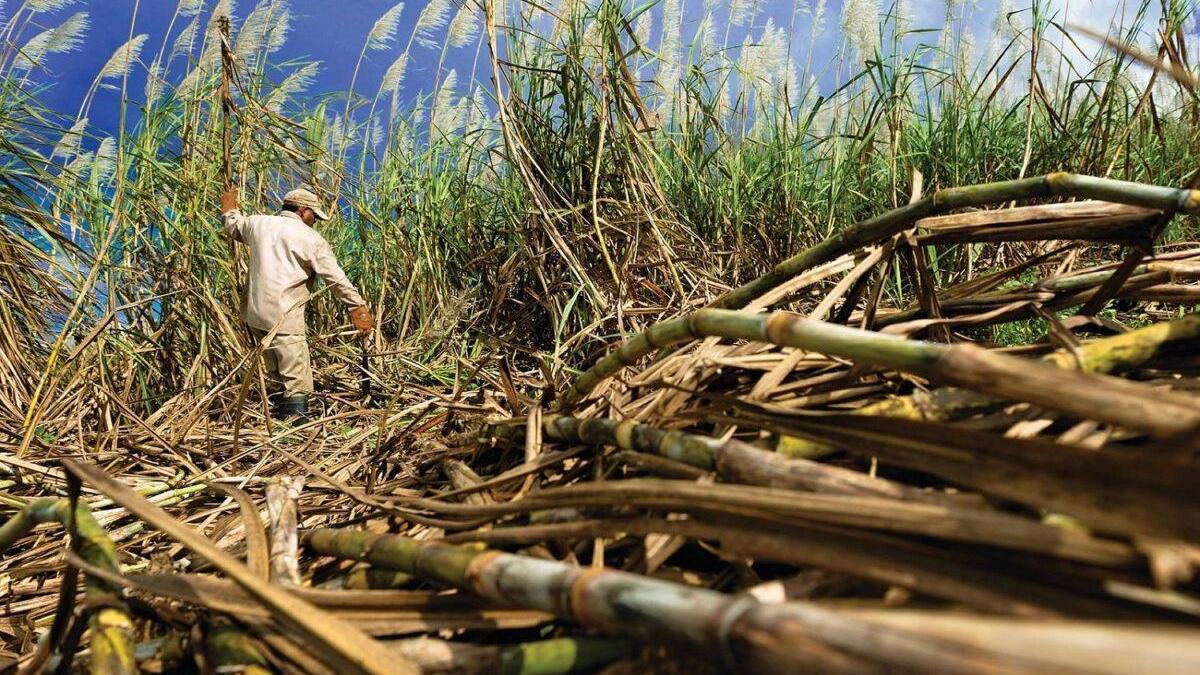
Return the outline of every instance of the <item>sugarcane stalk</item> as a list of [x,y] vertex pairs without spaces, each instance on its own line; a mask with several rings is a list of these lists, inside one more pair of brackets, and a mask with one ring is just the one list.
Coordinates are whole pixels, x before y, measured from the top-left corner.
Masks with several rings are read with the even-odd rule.
[[[80,539],[79,555],[90,564],[115,574],[120,574],[115,545],[96,521],[87,506],[80,502],[72,515],[70,499],[44,498],[30,502],[0,527],[0,555],[41,523],[58,522],[68,529],[73,526]],[[103,580],[87,575],[85,591],[88,598],[105,604],[91,614],[89,624],[91,631],[91,672],[95,675],[120,675],[137,673],[132,620],[124,607],[112,606],[111,599],[119,596],[119,590]]]
[[229,16],[217,16],[217,24],[221,48],[222,64],[220,86],[220,95],[222,107],[221,124],[222,166],[222,176],[225,188],[228,189],[234,186],[233,176],[231,142],[231,124],[230,119],[233,113],[233,104],[230,90],[231,72],[233,68],[233,55],[230,46],[230,32],[231,22]]
[[177,672],[182,671],[185,657],[190,664],[192,658],[189,649],[189,636],[180,631],[172,630],[165,635],[147,640],[138,644],[135,650],[136,659],[141,665],[144,672]]
[[689,480],[696,480],[708,475],[708,471],[688,464],[657,455],[629,450],[622,450],[613,454],[611,458],[614,462],[639,468],[660,477]]
[[[1059,349],[1043,357],[1040,361],[1055,368],[1080,370],[1095,373],[1110,373],[1137,367],[1155,357],[1167,344],[1200,339],[1200,314],[1190,314],[1179,319],[1084,343],[1074,351]],[[999,403],[994,397],[949,386],[929,392],[891,398],[855,409],[850,414],[936,421],[946,421],[993,407]],[[812,458],[824,456],[835,450],[833,446],[810,439],[781,435],[776,450],[792,458]]]
[[[844,671],[868,667],[865,662],[831,650],[820,650],[788,637],[785,620],[766,625],[755,622],[752,610],[760,604],[751,597],[739,597],[607,569],[584,569],[556,561],[536,559],[491,550],[453,546],[435,542],[419,541],[396,535],[378,535],[365,532],[320,528],[307,533],[303,542],[313,553],[367,562],[375,566],[399,570],[477,594],[494,602],[547,611],[590,628],[647,639],[671,639],[711,651],[717,656],[744,663],[751,659],[762,664],[763,672],[794,672],[797,667],[819,665],[827,670]],[[761,637],[761,642],[746,641],[747,634]]]
[[[1126,543],[1094,537],[1085,532],[1050,526],[1009,513],[947,504],[915,503],[906,499],[838,494],[819,494],[786,489],[720,483],[700,484],[690,481],[647,479],[630,479],[615,481],[600,481],[549,488],[516,500],[487,505],[473,505],[414,498],[408,501],[408,506],[467,517],[492,517],[568,507],[635,508],[664,512],[676,512],[718,517],[739,517],[783,525],[820,523],[835,527],[848,527],[894,532],[1011,549],[1105,566],[1126,567],[1137,564],[1140,558]],[[1190,523],[1184,523],[1185,532],[1191,531]],[[1178,510],[1189,511],[1190,504]]]
[[356,565],[344,575],[334,578],[319,585],[320,588],[327,590],[376,590],[405,588],[412,585],[414,581],[413,576],[392,570],[380,569],[365,565]]
[[217,673],[235,672],[243,675],[271,675],[272,671],[269,664],[256,643],[247,633],[230,618],[220,615],[211,615],[205,618],[203,646],[207,666]]
[[[741,672],[785,673],[806,672],[880,672],[896,668],[935,672],[968,672],[1033,669],[1044,665],[1038,652],[1014,657],[1009,649],[971,643],[964,635],[950,639],[912,627],[902,629],[860,619],[848,613],[805,602],[763,603],[751,595],[736,596],[644,576],[605,569],[582,568],[562,562],[368,532],[320,528],[306,533],[304,543],[313,553],[358,561],[405,572],[471,592],[498,603],[541,610],[598,630],[649,640],[668,639],[711,656],[724,668]],[[1094,645],[1064,643],[1060,646],[1085,663],[1093,656]]]
[[570,673],[591,672],[631,653],[636,645],[627,639],[599,637],[566,637],[508,645],[481,645],[453,642],[426,637],[413,639],[397,641],[388,645],[414,662],[428,675],[480,675],[496,673],[503,675],[565,675]]
[[849,252],[900,233],[922,218],[960,208],[982,206],[1016,200],[1055,197],[1086,198],[1157,209],[1170,213],[1180,211],[1200,213],[1200,191],[1148,185],[1105,178],[1060,172],[1032,178],[942,189],[914,202],[842,229],[838,233],[778,264],[765,274],[718,298],[710,308],[739,309],[794,276]]
[[[1100,286],[1115,274],[1115,270],[1105,269],[1106,270],[1091,271],[1041,280],[1034,284],[1035,288],[1059,293],[1080,291],[1088,288]],[[1135,267],[1132,273],[1134,276],[1145,274],[1149,271],[1149,266],[1144,264]],[[1166,279],[1168,275],[1163,274],[1160,278]]]
[[566,410],[606,378],[657,348],[698,338],[717,337],[770,343],[848,359],[857,363],[893,369],[1008,400],[1025,401],[1082,418],[1103,422],[1161,437],[1170,437],[1200,426],[1200,405],[1189,396],[1156,390],[1148,386],[1100,374],[1064,370],[1048,365],[986,350],[971,344],[939,345],[812,320],[787,312],[753,314],[707,308],[651,327],[606,356],[580,376],[564,396],[561,409]]
[[[460,490],[473,488],[481,483],[482,479],[464,462],[450,457],[442,461],[441,469],[453,487]],[[473,492],[466,495],[465,500],[470,503],[489,503],[495,500],[486,492]]]
[[952,499],[939,493],[929,492],[882,478],[872,478],[859,472],[801,459],[788,458],[735,439],[724,440],[675,430],[665,430],[630,420],[592,419],[547,415],[542,422],[545,438],[562,442],[615,446],[622,449],[643,451],[705,470],[716,470],[719,476],[729,482],[834,494],[891,497],[931,503],[964,502],[963,498]]
[[666,534],[719,543],[723,553],[752,559],[788,564],[803,568],[814,567],[856,578],[865,579],[970,606],[983,612],[1029,616],[1060,616],[1065,613],[1099,615],[1113,613],[1113,607],[1098,600],[989,569],[985,562],[989,554],[951,553],[946,547],[844,528],[779,527],[739,522],[716,524],[693,518],[650,518],[643,516],[613,519],[582,519],[545,525],[519,525],[460,533],[446,537],[451,543],[528,544],[550,540]]

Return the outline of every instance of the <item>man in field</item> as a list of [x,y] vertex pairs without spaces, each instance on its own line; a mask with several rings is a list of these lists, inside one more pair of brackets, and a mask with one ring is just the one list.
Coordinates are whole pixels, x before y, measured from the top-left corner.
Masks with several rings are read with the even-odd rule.
[[[273,382],[282,386],[283,392],[276,405],[276,413],[282,417],[306,414],[309,395],[314,391],[306,334],[305,309],[316,278],[320,277],[340,300],[351,308],[350,313],[355,328],[365,335],[373,329],[374,320],[367,303],[340,267],[328,242],[311,227],[316,220],[329,220],[317,197],[306,189],[293,190],[285,195],[279,215],[245,215],[239,210],[237,188],[230,188],[221,196],[221,210],[226,234],[247,245],[249,253],[249,278],[244,300],[243,318],[253,334],[262,344],[264,361]],[[268,333],[276,331],[268,341]]]

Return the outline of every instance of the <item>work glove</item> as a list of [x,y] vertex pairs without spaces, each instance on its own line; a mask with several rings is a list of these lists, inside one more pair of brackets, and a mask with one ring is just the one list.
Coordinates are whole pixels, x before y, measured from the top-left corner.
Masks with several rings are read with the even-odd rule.
[[238,209],[238,191],[236,187],[230,187],[222,193],[220,201],[221,211],[222,214]]
[[362,334],[368,334],[373,330],[375,321],[370,309],[368,305],[362,305],[351,309],[350,314],[354,327]]

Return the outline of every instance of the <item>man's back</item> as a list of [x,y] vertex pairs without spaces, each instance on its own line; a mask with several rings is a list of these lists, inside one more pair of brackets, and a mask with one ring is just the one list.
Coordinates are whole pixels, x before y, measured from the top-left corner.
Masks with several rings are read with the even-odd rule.
[[244,307],[244,319],[250,327],[267,332],[279,323],[278,334],[305,334],[304,307],[310,296],[310,283],[319,275],[340,299],[352,306],[365,305],[364,301],[339,266],[330,247],[323,237],[291,212],[285,211],[278,215],[245,215],[236,210],[225,214],[225,231],[236,239],[245,243],[249,250],[248,266],[249,278]]

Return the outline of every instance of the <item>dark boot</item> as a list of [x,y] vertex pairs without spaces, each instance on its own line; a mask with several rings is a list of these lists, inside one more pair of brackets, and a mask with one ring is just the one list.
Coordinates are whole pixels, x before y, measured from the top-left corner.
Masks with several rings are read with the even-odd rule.
[[307,412],[307,396],[304,394],[294,394],[296,395],[284,396],[279,397],[274,413],[279,419],[285,419],[298,416],[306,416]]

